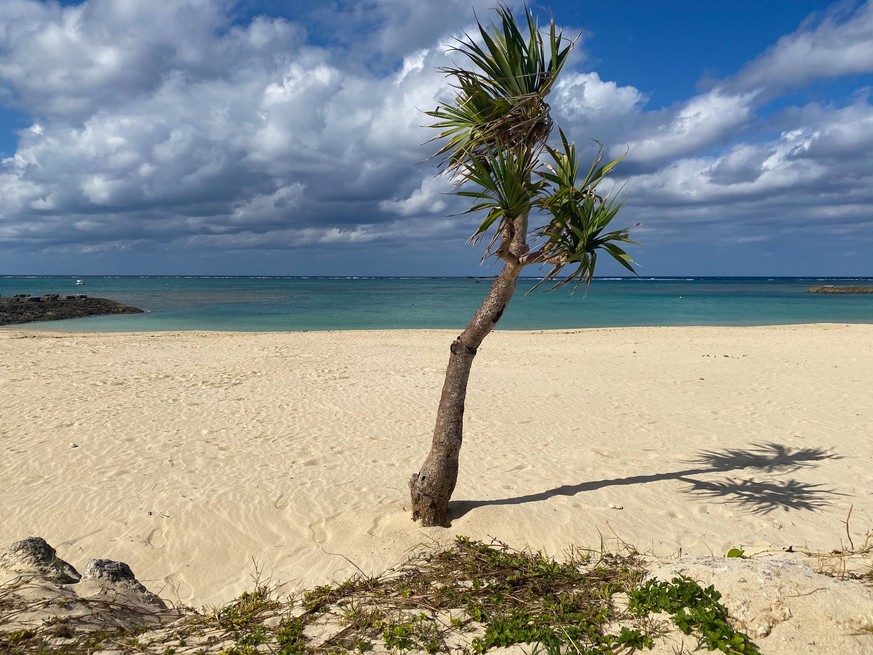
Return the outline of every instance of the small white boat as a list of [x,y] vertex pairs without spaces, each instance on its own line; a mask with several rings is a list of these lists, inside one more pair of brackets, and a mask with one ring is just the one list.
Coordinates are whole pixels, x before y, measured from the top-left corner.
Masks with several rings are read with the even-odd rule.
[[83,286],[85,283],[83,279],[76,279],[76,285],[79,286]]

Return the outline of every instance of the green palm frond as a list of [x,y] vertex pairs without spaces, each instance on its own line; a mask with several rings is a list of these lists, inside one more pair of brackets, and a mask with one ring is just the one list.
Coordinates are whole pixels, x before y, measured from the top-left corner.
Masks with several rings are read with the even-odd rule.
[[497,149],[488,151],[481,157],[464,162],[463,175],[465,182],[471,183],[477,190],[461,189],[455,194],[479,201],[462,213],[486,211],[486,217],[471,237],[471,241],[478,241],[493,225],[497,235],[511,229],[513,219],[530,211],[534,199],[541,191],[543,182],[531,180],[536,161],[525,148],[520,148],[513,152]]
[[568,140],[563,130],[559,130],[563,148],[560,150],[546,146],[549,154],[554,163],[545,165],[545,170],[540,175],[550,184],[558,188],[568,189],[573,188],[586,190],[590,194],[615,168],[623,157],[619,157],[603,164],[604,154],[603,146],[598,142],[598,153],[584,178],[580,181],[578,179],[579,162],[577,157],[575,145]]
[[433,112],[425,112],[438,120],[431,126],[442,131],[434,140],[446,139],[436,156],[448,155],[445,165],[450,169],[460,168],[464,161],[482,156],[485,151],[493,147],[513,148],[518,144],[534,147],[545,143],[552,126],[548,106],[544,101],[573,46],[573,42],[567,42],[551,20],[548,35],[548,48],[529,7],[525,12],[528,35],[523,34],[508,8],[501,3],[497,9],[501,25],[490,24],[488,28],[477,22],[481,43],[468,36],[454,48],[474,63],[474,69],[444,68],[443,72],[455,78],[457,94],[452,102],[441,103]]
[[[555,281],[555,289],[575,282],[574,290],[584,283],[587,289],[593,277],[599,251],[605,252],[634,274],[633,260],[619,244],[637,243],[629,238],[629,228],[607,230],[623,205],[614,198],[604,198],[596,193],[595,189],[614,169],[621,157],[604,164],[602,146],[591,167],[581,182],[577,182],[578,164],[575,148],[561,131],[563,150],[548,148],[554,162],[540,173],[546,190],[535,201],[536,206],[551,215],[551,220],[537,234],[546,241],[539,251],[538,261],[551,264],[552,268],[534,288],[551,281]],[[574,265],[574,269],[560,278],[566,267]]]
[[[552,268],[534,288],[551,281],[555,281],[553,288],[559,288],[575,282],[574,290],[584,283],[587,290],[593,277],[599,251],[606,252],[630,272],[636,274],[633,268],[633,260],[618,243],[636,244],[629,236],[629,228],[606,232],[606,228],[621,208],[621,203],[586,198],[575,211],[569,211],[563,216],[556,216],[539,233],[549,241],[542,250],[541,261],[551,264]],[[574,265],[574,269],[559,279],[565,268]]]

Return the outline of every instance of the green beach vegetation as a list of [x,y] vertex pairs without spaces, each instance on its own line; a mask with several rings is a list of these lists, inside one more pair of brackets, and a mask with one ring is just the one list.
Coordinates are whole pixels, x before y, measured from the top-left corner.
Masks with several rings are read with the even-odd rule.
[[[72,655],[99,653],[147,653],[165,655],[254,655],[261,653],[296,655],[382,652],[397,653],[457,653],[475,655],[518,644],[524,653],[556,655],[560,653],[625,655],[649,649],[668,635],[688,635],[690,647],[737,655],[757,655],[760,651],[747,635],[732,629],[717,591],[680,575],[670,581],[646,580],[645,560],[633,551],[621,554],[575,549],[561,562],[538,553],[517,551],[499,543],[486,544],[458,536],[452,548],[416,557],[378,577],[360,575],[336,584],[290,594],[258,578],[253,589],[222,607],[193,612],[163,627],[118,627],[90,624],[87,617],[49,622],[30,628],[0,633],[0,654],[45,653]],[[28,611],[28,607],[15,607],[12,594],[0,592],[0,616],[8,617]],[[101,611],[107,601],[94,598]]]
[[[620,159],[605,162],[602,147],[587,171],[582,175],[575,145],[560,131],[560,145],[554,148],[547,142],[554,127],[547,99],[575,43],[557,30],[553,19],[542,33],[530,8],[524,10],[524,21],[517,21],[506,5],[497,6],[498,22],[486,27],[477,22],[481,42],[468,36],[458,41],[455,50],[469,61],[468,67],[442,69],[453,81],[456,96],[427,114],[437,120],[431,126],[441,131],[435,139],[444,142],[435,156],[444,157],[443,172],[456,180],[456,194],[474,201],[466,213],[479,213],[485,216],[470,240],[488,240],[484,256],[502,260],[502,269],[468,325],[452,344],[430,451],[419,471],[409,479],[413,519],[427,526],[444,526],[449,524],[448,504],[457,480],[467,382],[476,351],[507,309],[522,270],[531,265],[549,266],[541,282],[555,287],[590,285],[600,251],[609,255],[633,273],[632,260],[619,244],[631,243],[628,229],[609,228],[622,203],[598,192],[598,186],[613,171]],[[530,226],[531,218],[543,219],[539,227]]]

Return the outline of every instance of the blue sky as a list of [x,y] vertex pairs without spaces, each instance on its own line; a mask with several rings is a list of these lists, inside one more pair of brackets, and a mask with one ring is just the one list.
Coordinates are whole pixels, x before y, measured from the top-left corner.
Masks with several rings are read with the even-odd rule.
[[[103,274],[450,275],[491,274],[496,267],[480,265],[481,250],[466,243],[476,218],[457,215],[464,207],[445,178],[436,176],[424,111],[451,92],[437,68],[453,61],[446,48],[478,17],[489,21],[494,1],[466,0],[271,1],[259,0],[102,0],[70,1],[2,0],[0,15],[0,274]],[[641,275],[873,275],[873,6],[870,2],[794,0],[616,1],[534,3],[543,23],[551,14],[568,34],[583,34],[550,100],[555,120],[589,156],[596,138],[613,153],[627,153],[614,179],[627,201],[617,222],[632,226],[640,245],[631,249]],[[613,275],[621,270],[606,263],[598,272]]]

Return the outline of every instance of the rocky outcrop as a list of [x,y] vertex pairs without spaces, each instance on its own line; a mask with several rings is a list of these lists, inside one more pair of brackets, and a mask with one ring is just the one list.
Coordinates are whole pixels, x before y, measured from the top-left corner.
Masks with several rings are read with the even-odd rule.
[[807,293],[826,294],[873,294],[873,287],[865,286],[842,286],[827,285],[814,287],[807,290]]
[[61,584],[77,583],[81,577],[73,566],[56,556],[56,550],[40,537],[30,537],[23,540],[13,543],[0,556],[0,572],[43,578]]
[[146,589],[136,579],[131,569],[126,563],[107,559],[92,559],[87,563],[82,579],[85,580],[94,580],[113,584],[126,585],[137,591],[142,592]]
[[166,604],[157,596],[149,591],[137,580],[127,563],[105,559],[92,559],[87,564],[76,590],[79,596],[89,598],[124,595],[136,603],[166,609]]
[[24,293],[9,297],[0,297],[0,326],[40,321],[47,321],[103,315],[140,313],[144,310],[107,299],[89,297],[81,294],[63,297],[56,294],[48,294],[41,296],[28,296]]
[[71,565],[58,557],[54,548],[40,537],[30,537],[12,544],[0,556],[0,652],[2,648],[4,634],[28,634],[39,642],[61,647],[80,640],[85,635],[108,631],[128,631],[165,625],[179,619],[184,612],[170,607],[138,581],[126,563],[105,559],[93,559],[88,562],[82,575]]

